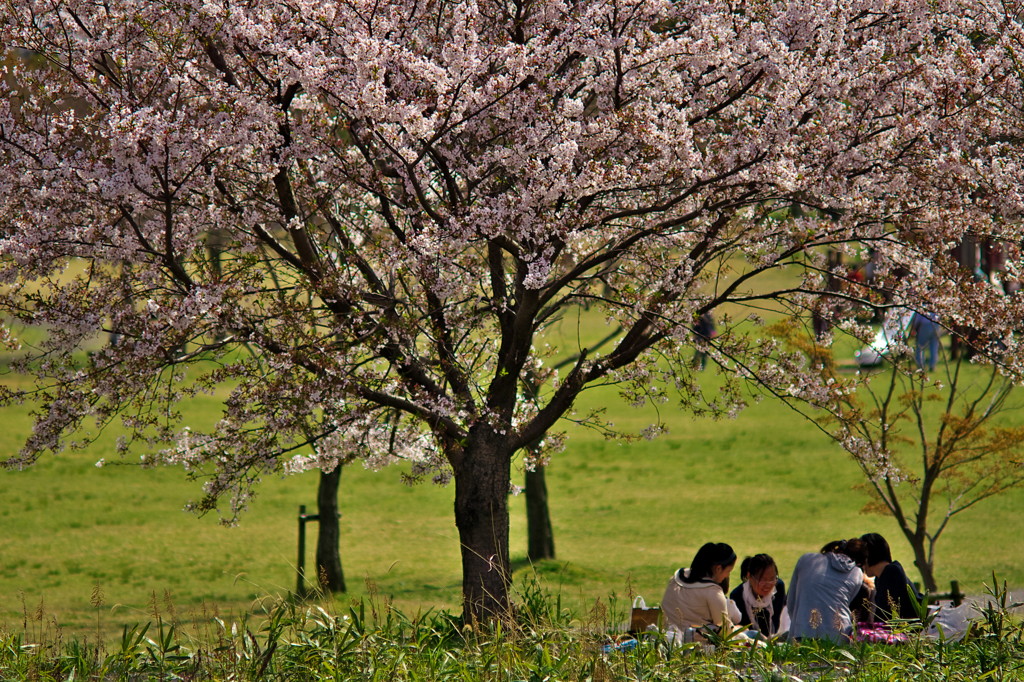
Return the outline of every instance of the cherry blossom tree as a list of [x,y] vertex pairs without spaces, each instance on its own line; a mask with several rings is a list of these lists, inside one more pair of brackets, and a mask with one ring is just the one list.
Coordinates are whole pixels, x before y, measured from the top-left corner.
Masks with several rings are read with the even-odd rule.
[[[991,135],[990,97],[1005,86],[1006,52],[998,43],[1011,19],[989,0],[812,0],[765,2],[630,0],[425,0],[163,0],[25,0],[4,3],[0,20],[5,46],[31,58],[7,61],[0,98],[1,308],[9,317],[48,329],[48,339],[20,369],[37,373],[35,431],[9,466],[23,466],[116,419],[127,429],[122,452],[145,452],[145,462],[179,464],[207,481],[197,509],[243,509],[254,483],[270,472],[326,468],[354,452],[376,466],[400,457],[413,461],[412,475],[454,480],[454,516],[461,544],[465,616],[479,620],[509,611],[508,497],[513,454],[534,443],[558,451],[557,423],[564,417],[611,431],[601,414],[574,414],[574,400],[588,387],[616,383],[629,402],[663,401],[674,395],[685,410],[726,415],[742,406],[744,381],[809,401],[829,399],[829,388],[800,353],[790,353],[756,330],[762,305],[834,320],[833,333],[867,333],[846,311],[851,298],[926,308],[1008,340],[1005,368],[1018,368],[1018,347],[1008,338],[1022,311],[1018,301],[999,306],[980,288],[963,297],[947,251],[967,231],[1011,244],[1019,242],[1017,166]],[[579,343],[576,363],[556,373],[551,366],[566,352],[545,343],[545,331],[582,305],[624,331],[598,351]],[[221,420],[205,433],[182,424],[176,404],[221,385],[231,388]],[[837,286],[824,252],[852,255],[873,248],[877,276],[861,289]],[[722,393],[705,395],[688,363],[695,345],[707,351],[729,378]],[[710,309],[719,315],[719,335],[711,340],[694,336],[693,321]],[[81,362],[78,348],[104,331],[119,339]]]

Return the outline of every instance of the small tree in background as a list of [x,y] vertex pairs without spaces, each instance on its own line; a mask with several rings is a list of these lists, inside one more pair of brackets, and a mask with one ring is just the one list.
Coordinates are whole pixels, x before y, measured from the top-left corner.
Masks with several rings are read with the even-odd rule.
[[943,378],[929,376],[916,369],[912,354],[893,351],[882,369],[859,381],[833,373],[832,380],[848,389],[834,394],[842,397],[830,406],[830,415],[818,422],[854,459],[867,480],[864,486],[872,497],[864,511],[892,516],[913,550],[914,560],[928,591],[936,592],[936,544],[954,517],[990,498],[1024,483],[1024,426],[1012,425],[1020,420],[1015,414],[1023,405],[1013,383],[996,365],[973,365],[961,357],[944,365]]

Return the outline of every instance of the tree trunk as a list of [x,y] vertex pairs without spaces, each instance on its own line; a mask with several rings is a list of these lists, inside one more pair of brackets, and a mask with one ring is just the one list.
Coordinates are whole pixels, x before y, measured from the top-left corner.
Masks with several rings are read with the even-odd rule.
[[316,553],[316,562],[318,582],[323,592],[345,592],[346,588],[340,555],[340,523],[338,507],[338,495],[342,468],[339,464],[331,473],[320,472],[318,491],[318,535]]
[[525,488],[527,519],[528,547],[528,557],[530,561],[536,561],[555,558],[554,540],[549,508],[544,466],[537,465],[533,471],[527,470],[525,476]]
[[482,434],[471,434],[454,468],[455,490],[455,519],[460,539],[463,576],[463,617],[468,624],[503,618],[509,613],[509,590],[510,582],[508,497],[511,469],[511,454],[503,443],[504,438],[494,433]]
[[914,555],[914,563],[921,575],[925,591],[929,593],[936,593],[938,589],[934,574],[934,568],[932,563],[928,558],[924,539],[918,539],[911,533],[904,532],[912,547]]

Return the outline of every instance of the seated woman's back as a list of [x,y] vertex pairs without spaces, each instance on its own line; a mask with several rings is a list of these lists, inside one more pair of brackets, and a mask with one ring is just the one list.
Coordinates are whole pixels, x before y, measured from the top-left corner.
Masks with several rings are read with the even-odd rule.
[[[790,585],[788,604],[790,619],[789,635],[791,639],[812,638],[828,639],[836,642],[847,641],[853,630],[853,618],[850,605],[864,583],[864,575],[860,566],[863,562],[863,542],[856,539],[844,543],[834,551],[805,554],[798,560]],[[855,545],[847,549],[847,543]],[[848,552],[856,553],[852,558]]]

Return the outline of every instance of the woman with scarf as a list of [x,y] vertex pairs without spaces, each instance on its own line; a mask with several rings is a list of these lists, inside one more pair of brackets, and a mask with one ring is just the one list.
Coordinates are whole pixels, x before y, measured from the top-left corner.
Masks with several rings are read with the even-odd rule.
[[745,625],[761,633],[762,637],[769,638],[788,630],[789,621],[786,606],[785,582],[779,578],[777,565],[770,555],[762,553],[744,559],[739,570],[744,582],[733,590],[729,598],[738,605],[741,616],[736,625]]

